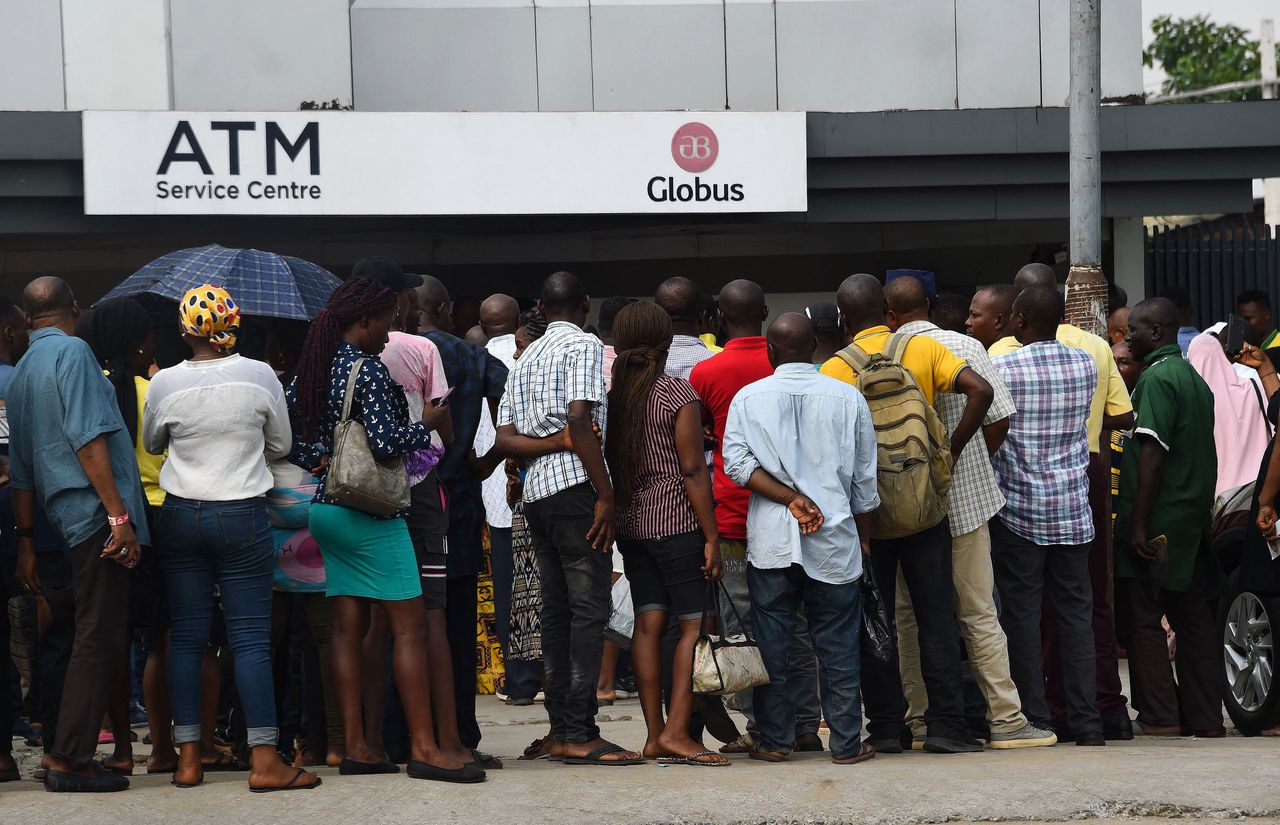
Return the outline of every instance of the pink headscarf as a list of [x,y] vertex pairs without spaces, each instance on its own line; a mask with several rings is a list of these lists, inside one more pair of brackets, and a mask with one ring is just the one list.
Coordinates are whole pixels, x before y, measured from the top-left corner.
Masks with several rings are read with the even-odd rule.
[[1210,388],[1214,397],[1214,434],[1218,459],[1218,477],[1215,495],[1256,480],[1262,458],[1271,436],[1270,428],[1259,400],[1265,398],[1255,382],[1238,374],[1227,357],[1220,341],[1208,332],[1196,336],[1189,345],[1188,360]]

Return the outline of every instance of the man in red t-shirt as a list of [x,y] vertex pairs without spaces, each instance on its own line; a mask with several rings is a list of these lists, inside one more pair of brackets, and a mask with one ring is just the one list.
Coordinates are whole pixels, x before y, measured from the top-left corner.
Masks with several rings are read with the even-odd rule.
[[[723,351],[695,365],[688,379],[703,403],[704,424],[713,427],[715,442],[713,469],[713,487],[724,574],[723,583],[737,610],[736,614],[727,604],[721,606],[722,631],[728,634],[751,631],[751,615],[746,573],[746,528],[749,492],[725,475],[721,445],[730,404],[740,389],[774,373],[768,358],[763,325],[769,314],[763,289],[750,280],[735,280],[723,287],[718,297],[721,328],[728,339]],[[806,626],[802,620],[797,626],[796,642],[791,651],[789,684],[796,713],[796,750],[823,750],[817,734],[821,716],[817,685],[816,661]],[[747,718],[747,734],[720,749],[725,753],[747,753],[758,740],[750,690],[737,695],[737,705]]]

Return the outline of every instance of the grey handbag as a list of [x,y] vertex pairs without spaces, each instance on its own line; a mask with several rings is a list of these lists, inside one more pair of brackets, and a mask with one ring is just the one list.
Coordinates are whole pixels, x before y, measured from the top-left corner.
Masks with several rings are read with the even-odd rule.
[[362,364],[366,359],[362,357],[353,363],[347,383],[341,417],[334,429],[333,442],[325,483],[325,491],[328,496],[344,505],[375,516],[391,517],[410,505],[410,493],[407,474],[403,457],[379,459],[372,454],[367,432],[363,425],[350,417],[356,381]]

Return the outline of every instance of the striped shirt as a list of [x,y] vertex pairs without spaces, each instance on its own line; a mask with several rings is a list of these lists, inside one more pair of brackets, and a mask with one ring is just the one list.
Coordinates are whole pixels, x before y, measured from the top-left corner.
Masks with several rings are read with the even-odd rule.
[[[539,439],[561,432],[567,425],[568,406],[575,401],[591,402],[594,422],[605,431],[607,406],[603,374],[603,346],[599,339],[568,322],[556,321],[549,324],[545,334],[527,348],[508,377],[506,388],[499,407],[498,426],[513,425],[519,434]],[[562,451],[534,459],[529,464],[523,488],[523,501],[527,504],[589,481],[585,469],[574,451]]]
[[699,530],[699,523],[687,495],[675,439],[675,423],[678,410],[690,404],[701,404],[697,394],[686,380],[663,375],[658,377],[649,395],[644,418],[644,451],[630,500],[619,507],[617,517],[617,535],[623,539],[640,540],[679,535]]
[[1098,371],[1090,355],[1054,341],[1042,341],[992,359],[1008,389],[1018,412],[1012,417],[1007,440],[992,460],[1006,505],[999,515],[1011,531],[1037,545],[1079,545],[1089,543],[1095,535],[1088,495],[1087,469],[1089,462],[1088,422]]

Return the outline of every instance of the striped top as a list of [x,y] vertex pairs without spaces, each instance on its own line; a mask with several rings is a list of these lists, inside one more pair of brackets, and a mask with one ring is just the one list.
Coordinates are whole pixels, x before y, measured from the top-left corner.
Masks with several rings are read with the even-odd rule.
[[618,508],[617,531],[619,539],[641,540],[678,535],[699,530],[699,523],[687,495],[675,440],[675,423],[678,410],[689,404],[700,404],[698,395],[686,380],[663,375],[658,377],[648,398],[644,421],[644,453],[637,475],[631,500]]

